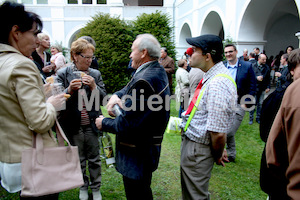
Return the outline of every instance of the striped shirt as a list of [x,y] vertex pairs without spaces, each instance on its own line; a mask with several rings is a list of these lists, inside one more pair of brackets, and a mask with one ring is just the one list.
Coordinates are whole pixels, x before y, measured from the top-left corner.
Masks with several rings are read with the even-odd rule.
[[[222,62],[219,62],[206,72],[203,77],[203,85],[201,90],[205,89],[203,96],[198,106],[198,108],[194,116],[191,121],[189,126],[187,130],[184,134],[191,140],[201,144],[210,145],[210,134],[207,132],[209,131],[221,133],[229,133],[230,128],[233,124],[233,120],[236,106],[237,98],[237,91],[235,86],[233,82],[227,78],[223,77],[212,78],[218,74],[224,74],[231,75],[227,68],[226,68]],[[184,113],[183,114],[182,122],[180,126],[182,129],[184,128],[189,116]]]
[[89,117],[85,104],[83,100],[83,108],[81,112],[81,125],[89,125],[90,123]]

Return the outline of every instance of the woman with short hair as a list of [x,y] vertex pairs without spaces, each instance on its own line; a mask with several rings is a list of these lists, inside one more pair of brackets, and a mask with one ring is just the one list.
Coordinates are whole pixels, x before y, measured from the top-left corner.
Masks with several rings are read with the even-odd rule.
[[[106,95],[106,92],[100,71],[90,68],[91,63],[94,56],[94,46],[84,39],[78,39],[71,44],[71,58],[72,64],[62,69],[57,72],[57,81],[63,85],[66,89],[65,91],[71,95],[66,104],[66,110],[61,111],[59,119],[64,130],[71,143],[76,146],[78,146],[79,154],[84,181],[84,185],[80,188],[80,192],[79,196],[80,200],[88,200],[88,185],[91,188],[94,200],[100,200],[101,198],[100,190],[101,180],[101,164],[99,152],[99,146],[98,137],[100,133],[95,124],[95,119],[102,113],[99,104]],[[90,177],[90,182],[86,173],[87,163]],[[80,97],[83,102],[79,102]],[[78,72],[81,76],[77,77]],[[89,100],[86,103],[84,99]]]
[[187,67],[188,65],[186,60],[184,59],[180,59],[177,64],[178,64],[178,68],[175,75],[177,84],[175,88],[176,100],[176,101],[180,103],[179,112],[179,118],[181,118],[181,114],[184,110],[184,106],[185,102],[186,104],[188,103],[189,95],[189,74],[187,71]]
[[37,65],[41,72],[41,69],[44,74],[45,74],[46,77],[48,77],[54,74],[55,70],[55,64],[51,64],[50,60],[51,58],[51,54],[46,51],[46,50],[50,48],[50,37],[45,33],[40,33],[37,35],[39,40],[39,44],[35,51],[32,54],[32,56],[33,60],[39,65]]
[[55,73],[60,69],[66,66],[66,61],[64,56],[62,52],[62,48],[61,45],[56,44],[51,46],[51,50],[50,50],[52,55],[50,61],[52,63],[55,65]]

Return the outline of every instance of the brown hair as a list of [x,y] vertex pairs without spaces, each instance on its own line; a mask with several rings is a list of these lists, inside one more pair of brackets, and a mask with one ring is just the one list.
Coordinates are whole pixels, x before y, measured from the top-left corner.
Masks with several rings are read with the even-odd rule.
[[183,67],[186,61],[185,59],[180,59],[177,64],[178,64],[178,67]]
[[237,50],[235,45],[231,43],[226,45],[225,45],[224,49],[227,47],[233,47],[235,52]]
[[94,53],[95,49],[95,47],[90,43],[86,40],[84,39],[78,39],[72,43],[70,52],[71,54],[71,61],[74,61],[74,59],[73,55],[77,54],[78,55],[82,53],[84,51],[88,49],[92,49]]
[[295,69],[298,63],[299,65],[300,61],[300,49],[296,49],[290,52],[292,53],[289,54],[288,61],[288,67],[290,71]]
[[289,54],[286,53],[281,56],[284,58],[287,62],[288,60]]

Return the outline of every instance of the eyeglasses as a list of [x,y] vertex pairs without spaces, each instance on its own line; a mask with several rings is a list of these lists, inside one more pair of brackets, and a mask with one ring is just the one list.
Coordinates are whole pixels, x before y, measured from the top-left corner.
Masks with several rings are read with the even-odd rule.
[[226,54],[231,54],[235,51],[225,51],[227,52],[223,52]]
[[79,54],[80,56],[87,59],[91,59],[94,60],[95,58],[95,56],[89,57],[91,56],[85,56],[81,54]]

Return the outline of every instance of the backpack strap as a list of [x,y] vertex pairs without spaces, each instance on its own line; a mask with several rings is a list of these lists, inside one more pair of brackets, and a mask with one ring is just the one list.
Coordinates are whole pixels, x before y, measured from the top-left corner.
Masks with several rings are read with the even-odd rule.
[[[201,91],[193,108],[190,114],[186,124],[184,128],[184,133],[187,130],[190,123],[192,119],[193,118],[199,104],[201,99],[202,99],[205,89],[208,86],[206,85]],[[212,78],[212,80],[217,77],[223,77],[227,78],[233,82],[236,88],[237,88],[237,87],[236,83],[232,77],[226,74],[218,74]]]

